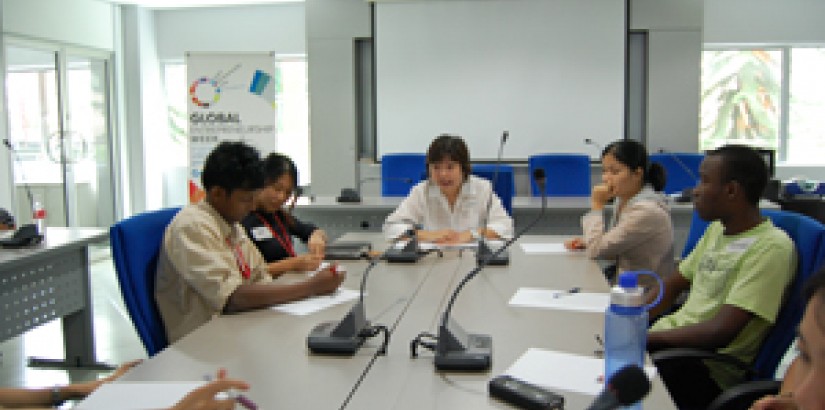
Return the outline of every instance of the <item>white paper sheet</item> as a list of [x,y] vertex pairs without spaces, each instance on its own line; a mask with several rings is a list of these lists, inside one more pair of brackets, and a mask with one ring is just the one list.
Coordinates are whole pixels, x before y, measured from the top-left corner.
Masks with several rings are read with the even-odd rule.
[[531,288],[519,288],[508,303],[513,306],[550,309],[568,310],[573,311],[602,313],[606,311],[609,303],[609,294],[605,293],[590,293],[584,292],[572,293],[568,290],[562,290]]
[[272,307],[271,309],[298,316],[308,315],[338,304],[348,302],[359,298],[359,292],[354,290],[343,288],[339,288],[334,294],[317,296],[302,300]]
[[81,410],[135,410],[168,409],[176,403],[191,391],[203,385],[203,381],[196,382],[126,382],[104,383],[84,400],[73,408]]
[[[546,350],[537,348],[530,348],[504,373],[533,384],[553,390],[563,390],[596,396],[604,387],[600,378],[604,372],[604,360],[602,359]],[[656,369],[652,366],[645,366],[645,372],[650,379],[656,375]]]
[[571,252],[565,248],[563,243],[522,243],[521,246],[522,250],[527,254],[562,254]]

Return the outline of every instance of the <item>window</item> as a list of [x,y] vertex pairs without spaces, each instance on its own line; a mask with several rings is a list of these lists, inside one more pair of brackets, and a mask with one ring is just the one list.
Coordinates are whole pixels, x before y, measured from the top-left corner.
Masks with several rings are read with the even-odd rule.
[[[276,56],[276,76],[281,82],[276,98],[277,106],[277,150],[295,160],[299,175],[299,185],[307,185],[310,181],[308,103],[308,96],[306,62],[305,56]],[[183,62],[165,63],[163,71],[167,99],[170,137],[188,151],[187,91],[186,66]],[[182,166],[188,166],[188,164],[178,164]]]
[[727,143],[735,143],[776,150],[780,161],[786,164],[815,165],[825,164],[825,157],[816,154],[825,151],[825,125],[821,120],[825,107],[825,48],[776,47],[772,48],[748,48],[716,50],[704,50],[702,61],[702,78],[699,149],[704,150],[711,149]]

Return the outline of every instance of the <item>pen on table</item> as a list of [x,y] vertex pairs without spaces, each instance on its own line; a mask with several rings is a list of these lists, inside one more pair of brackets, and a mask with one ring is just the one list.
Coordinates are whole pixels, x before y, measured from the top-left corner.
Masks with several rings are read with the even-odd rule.
[[554,298],[558,298],[562,296],[570,295],[578,293],[581,291],[581,287],[575,287],[563,292],[558,292],[553,295]]
[[[224,392],[224,393],[228,398],[233,400],[248,410],[257,410],[259,406],[252,401],[250,399],[234,389],[230,389]],[[211,375],[204,375],[204,380],[208,382],[214,381]]]

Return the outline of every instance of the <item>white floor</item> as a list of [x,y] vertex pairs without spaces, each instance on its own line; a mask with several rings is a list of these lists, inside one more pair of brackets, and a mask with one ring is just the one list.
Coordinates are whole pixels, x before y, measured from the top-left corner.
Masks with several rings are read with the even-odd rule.
[[[90,251],[95,340],[97,359],[102,362],[115,365],[127,361],[146,357],[146,353],[133,327],[121,297],[107,242],[94,247]],[[42,387],[92,379],[98,376],[98,372],[83,370],[60,370],[28,368],[27,357],[63,358],[62,327],[60,320],[54,320],[13,339],[0,343],[0,387]]]

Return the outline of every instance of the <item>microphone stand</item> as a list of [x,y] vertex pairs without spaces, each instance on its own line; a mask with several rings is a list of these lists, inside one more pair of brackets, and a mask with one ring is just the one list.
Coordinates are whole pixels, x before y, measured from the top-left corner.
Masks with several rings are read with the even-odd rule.
[[[685,172],[689,177],[693,179],[694,185],[698,182],[699,178],[695,174],[679,157],[672,152],[663,148],[659,148],[657,152],[668,154]],[[682,190],[680,194],[676,199],[676,202],[683,203],[691,201],[693,188],[689,187]]]
[[500,253],[493,253],[486,241],[484,236],[489,218],[492,201],[495,194],[495,188],[498,182],[499,169],[501,164],[504,146],[509,135],[508,131],[503,132],[498,152],[497,160],[493,175],[492,186],[492,190],[488,200],[484,218],[479,233],[476,255],[477,265],[485,264],[488,265],[500,266],[509,265],[509,253],[505,251]]
[[[490,335],[474,334],[469,334],[454,321],[450,317],[451,310],[461,289],[487,265],[489,259],[485,259],[461,280],[452,294],[443,314],[437,337],[425,332],[418,335],[411,343],[411,354],[413,358],[417,357],[417,346],[420,345],[435,351],[434,363],[437,370],[481,371],[490,369],[492,358],[492,339]],[[539,215],[519,232],[506,242],[492,254],[493,258],[505,250],[530,229],[543,217],[546,209],[546,202],[545,177],[543,169],[537,169],[534,174],[542,192],[542,207]],[[436,343],[422,341],[423,338],[436,338]]]
[[371,260],[364,272],[361,281],[358,301],[339,322],[331,321],[322,323],[313,328],[307,338],[307,347],[314,353],[338,355],[352,355],[357,352],[367,338],[375,337],[381,331],[385,331],[385,338],[379,350],[379,354],[385,354],[390,336],[388,328],[382,325],[371,326],[365,315],[364,300],[365,289],[368,273],[380,262],[381,256]]
[[421,225],[416,223],[413,221],[405,219],[397,222],[399,223],[412,224],[411,228],[405,234],[409,239],[403,248],[397,249],[393,244],[385,251],[381,257],[389,262],[414,263],[427,253],[420,250],[419,243],[416,232],[417,229],[422,229]]

